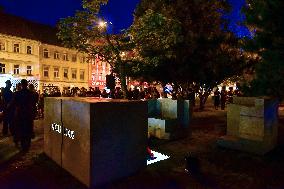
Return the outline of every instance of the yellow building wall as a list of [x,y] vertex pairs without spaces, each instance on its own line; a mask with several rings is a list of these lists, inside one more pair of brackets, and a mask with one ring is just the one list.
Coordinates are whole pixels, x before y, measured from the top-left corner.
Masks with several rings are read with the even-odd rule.
[[[43,90],[47,86],[54,86],[58,87],[61,91],[65,88],[70,87],[70,88],[75,87],[79,87],[79,88],[83,87],[88,89],[88,83],[90,76],[90,64],[87,63],[87,55],[71,49],[66,48],[53,45],[46,44],[42,44],[39,49],[40,73],[39,81],[40,85],[40,90]],[[59,77],[54,77],[54,68],[59,68]],[[72,79],[72,69],[77,70],[76,79]],[[48,77],[44,76],[44,67],[50,68],[48,70]],[[68,70],[68,78],[64,78],[64,68]],[[84,79],[80,79],[80,70],[84,70]],[[48,58],[44,58],[44,49],[48,50]],[[59,59],[54,59],[54,52],[58,52],[59,56]],[[68,56],[68,60],[64,60],[62,56],[66,53]],[[76,60],[74,63],[72,60],[72,55],[76,56]],[[81,61],[83,57],[84,61]]]
[[[40,42],[38,41],[27,39],[6,35],[0,34],[0,42],[4,45],[5,49],[1,49],[0,52],[0,62],[1,64],[5,64],[5,73],[1,73],[0,76],[0,85],[1,87],[5,86],[5,81],[10,78],[13,79],[21,79],[36,80],[38,79],[39,67],[39,50]],[[19,74],[14,74],[14,65],[19,65]],[[19,44],[19,52],[14,52],[14,44]],[[32,72],[28,76],[27,71],[27,66],[31,66]],[[31,46],[31,54],[27,54],[27,46]]]

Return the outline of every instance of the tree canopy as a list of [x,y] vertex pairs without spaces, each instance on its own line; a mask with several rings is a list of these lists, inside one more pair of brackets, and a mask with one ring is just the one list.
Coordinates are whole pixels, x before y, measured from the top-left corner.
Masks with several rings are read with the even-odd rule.
[[125,40],[125,35],[114,35],[110,36],[107,32],[106,28],[108,23],[99,16],[99,13],[101,5],[107,4],[108,0],[82,0],[82,10],[78,10],[73,17],[68,17],[61,20],[58,25],[59,32],[58,33],[58,37],[62,40],[64,45],[70,48],[74,48],[80,51],[88,54],[91,59],[97,57],[111,65],[117,73],[120,79],[122,91],[124,92],[124,96],[126,97],[127,86],[126,85],[125,70],[124,66],[126,61],[122,56],[122,52],[129,49],[129,40]]
[[139,55],[142,61],[132,67],[132,75],[137,76],[142,75],[144,79],[152,81],[158,81],[166,83],[174,83],[178,86],[184,88],[185,84],[191,83],[195,83],[198,90],[201,86],[209,94],[213,87],[220,83],[227,78],[241,73],[245,65],[245,59],[241,52],[239,40],[231,33],[223,31],[221,26],[226,26],[222,17],[221,13],[226,7],[223,1],[189,0],[142,0],[135,13],[135,17],[134,22],[129,31],[133,37]]
[[247,13],[248,23],[251,27],[255,28],[255,32],[253,40],[247,40],[247,49],[251,50],[259,54],[261,58],[260,62],[256,68],[256,76],[254,80],[250,83],[250,95],[263,96],[265,95],[277,97],[283,100],[284,94],[284,49],[284,6],[284,2],[281,0],[261,0],[257,1],[250,1],[249,6],[250,8]]

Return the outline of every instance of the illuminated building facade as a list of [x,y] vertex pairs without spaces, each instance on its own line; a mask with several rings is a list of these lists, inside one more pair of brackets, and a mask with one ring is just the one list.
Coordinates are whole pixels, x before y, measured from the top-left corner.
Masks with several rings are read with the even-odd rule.
[[89,82],[89,86],[94,88],[98,87],[101,90],[105,88],[106,84],[106,75],[110,74],[111,73],[111,69],[110,64],[107,63],[102,61],[98,58],[96,58],[95,61],[92,61],[91,68],[91,78]]
[[79,53],[77,51],[55,45],[51,45],[42,43],[39,48],[40,55],[39,56],[39,85],[42,90],[46,89],[50,87],[56,87],[61,91],[69,88],[76,87],[83,88],[81,87],[88,88],[88,83],[90,76],[90,69],[91,65],[87,63],[87,59],[85,54]]
[[57,38],[56,35],[56,29],[49,26],[31,22],[16,16],[10,15],[0,12],[0,87],[4,87],[7,79],[11,80],[14,88],[21,79],[26,79],[35,85],[36,89],[42,91],[51,88],[56,88],[62,91],[62,90],[74,87],[83,87],[87,89],[90,87],[104,89],[106,81],[105,76],[110,73],[110,65],[97,59],[95,60],[88,60],[87,55],[72,49],[65,48]]
[[0,33],[0,87],[5,87],[5,81],[9,78],[12,82],[14,88],[18,82],[22,79],[26,79],[37,86],[39,77],[38,72],[39,74],[39,50],[40,42],[35,40],[22,38],[21,37],[6,35]]

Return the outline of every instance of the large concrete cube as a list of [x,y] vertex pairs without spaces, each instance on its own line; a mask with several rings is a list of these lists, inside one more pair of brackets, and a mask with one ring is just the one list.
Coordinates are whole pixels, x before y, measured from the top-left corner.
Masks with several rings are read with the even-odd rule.
[[278,101],[274,99],[266,98],[244,97],[234,97],[233,102],[235,103],[228,105],[227,120],[227,136],[222,137],[218,142],[219,145],[230,148],[241,150],[258,154],[264,154],[271,150],[276,146],[277,142],[278,118]]
[[180,137],[186,136],[186,133],[188,133],[189,125],[192,113],[190,105],[189,100],[174,100],[166,98],[160,99],[154,99],[148,100],[148,128],[149,134],[161,139],[176,139]]
[[147,163],[146,157],[147,137],[147,103],[142,101],[113,100],[109,100],[90,98],[45,98],[45,105],[44,143],[44,151],[49,157],[83,183],[89,187],[97,186],[121,178],[126,177],[146,167]]

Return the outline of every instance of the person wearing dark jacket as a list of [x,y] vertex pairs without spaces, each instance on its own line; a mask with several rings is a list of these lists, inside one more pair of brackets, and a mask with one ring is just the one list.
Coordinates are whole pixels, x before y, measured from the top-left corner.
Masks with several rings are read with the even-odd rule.
[[16,144],[20,142],[22,150],[22,151],[26,152],[29,150],[31,142],[31,138],[33,137],[33,130],[34,108],[34,99],[33,92],[32,92],[27,88],[28,84],[27,80],[23,79],[21,81],[22,89],[14,93],[14,96],[11,103],[11,108],[15,108],[14,120],[15,128],[14,141]]
[[12,113],[13,115],[12,109],[8,109],[8,107],[11,102],[13,97],[13,93],[10,89],[12,85],[10,80],[8,80],[4,83],[6,83],[6,87],[5,87],[2,92],[2,96],[3,114],[3,126],[2,133],[3,135],[7,135],[8,134],[8,130],[10,130],[11,134],[13,134],[12,121]]

